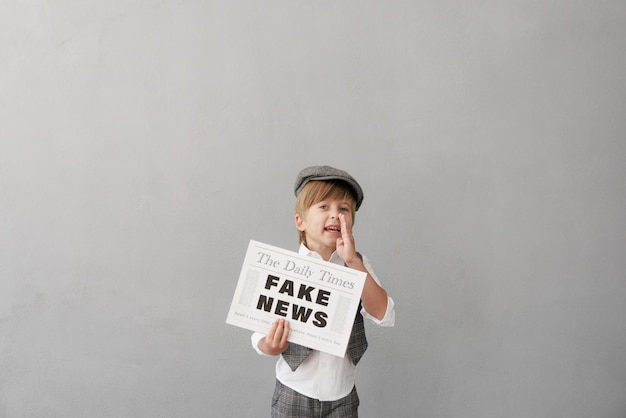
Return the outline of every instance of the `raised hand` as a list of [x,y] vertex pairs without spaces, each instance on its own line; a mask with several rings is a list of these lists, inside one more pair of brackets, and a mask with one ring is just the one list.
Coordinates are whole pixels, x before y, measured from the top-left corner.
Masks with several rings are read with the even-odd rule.
[[357,260],[359,260],[356,251],[354,239],[352,232],[352,225],[349,225],[343,213],[340,213],[338,216],[341,226],[341,237],[337,239],[336,248],[337,253],[344,262],[349,266]]

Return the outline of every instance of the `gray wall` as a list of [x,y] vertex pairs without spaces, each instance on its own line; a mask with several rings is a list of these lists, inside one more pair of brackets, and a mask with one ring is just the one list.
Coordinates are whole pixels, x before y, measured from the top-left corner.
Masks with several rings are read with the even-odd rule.
[[397,326],[389,330],[368,326],[371,346],[358,373],[362,417],[567,418],[626,418],[626,179],[626,4],[622,1],[293,1],[126,1],[3,1],[0,5],[0,417],[268,417],[274,362],[251,351],[248,331],[226,325],[225,318],[249,238],[296,250],[298,241],[292,219],[292,183],[298,170],[310,164],[330,164],[349,170],[362,184],[367,195],[354,230],[359,250],[368,255],[397,305]]

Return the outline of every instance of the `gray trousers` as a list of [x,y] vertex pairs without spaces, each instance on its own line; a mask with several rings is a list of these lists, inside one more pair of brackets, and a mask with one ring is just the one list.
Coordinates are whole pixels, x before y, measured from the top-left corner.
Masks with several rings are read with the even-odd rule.
[[358,413],[359,399],[355,388],[344,398],[334,401],[321,401],[307,397],[282,384],[281,382],[277,380],[272,402],[271,418],[358,418]]

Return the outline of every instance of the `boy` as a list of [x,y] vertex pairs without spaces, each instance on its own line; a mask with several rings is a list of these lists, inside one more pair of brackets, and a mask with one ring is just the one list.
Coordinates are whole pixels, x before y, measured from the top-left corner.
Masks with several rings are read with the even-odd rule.
[[290,324],[283,318],[275,320],[266,336],[257,332],[252,335],[252,345],[259,354],[275,356],[279,355],[276,366],[276,386],[272,401],[272,418],[305,417],[350,418],[358,416],[359,399],[354,385],[356,366],[367,347],[363,324],[363,316],[382,326],[393,326],[395,319],[394,303],[381,286],[367,259],[356,252],[352,230],[355,214],[363,200],[363,191],[355,179],[346,172],[329,166],[314,166],[303,169],[298,175],[295,183],[296,207],[295,222],[300,238],[300,253],[366,272],[367,276],[361,298],[361,310],[356,316],[346,355],[342,358],[287,342]]

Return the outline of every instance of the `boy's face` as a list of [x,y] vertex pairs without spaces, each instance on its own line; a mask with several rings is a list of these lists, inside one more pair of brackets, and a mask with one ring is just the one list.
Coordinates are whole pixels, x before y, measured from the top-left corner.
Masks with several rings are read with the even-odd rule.
[[339,217],[340,212],[344,215],[347,227],[351,230],[353,224],[352,207],[353,203],[348,200],[330,198],[312,205],[307,210],[303,216],[295,215],[296,226],[299,231],[305,231],[307,247],[325,257],[329,256],[336,248],[337,239],[341,237],[341,223]]

